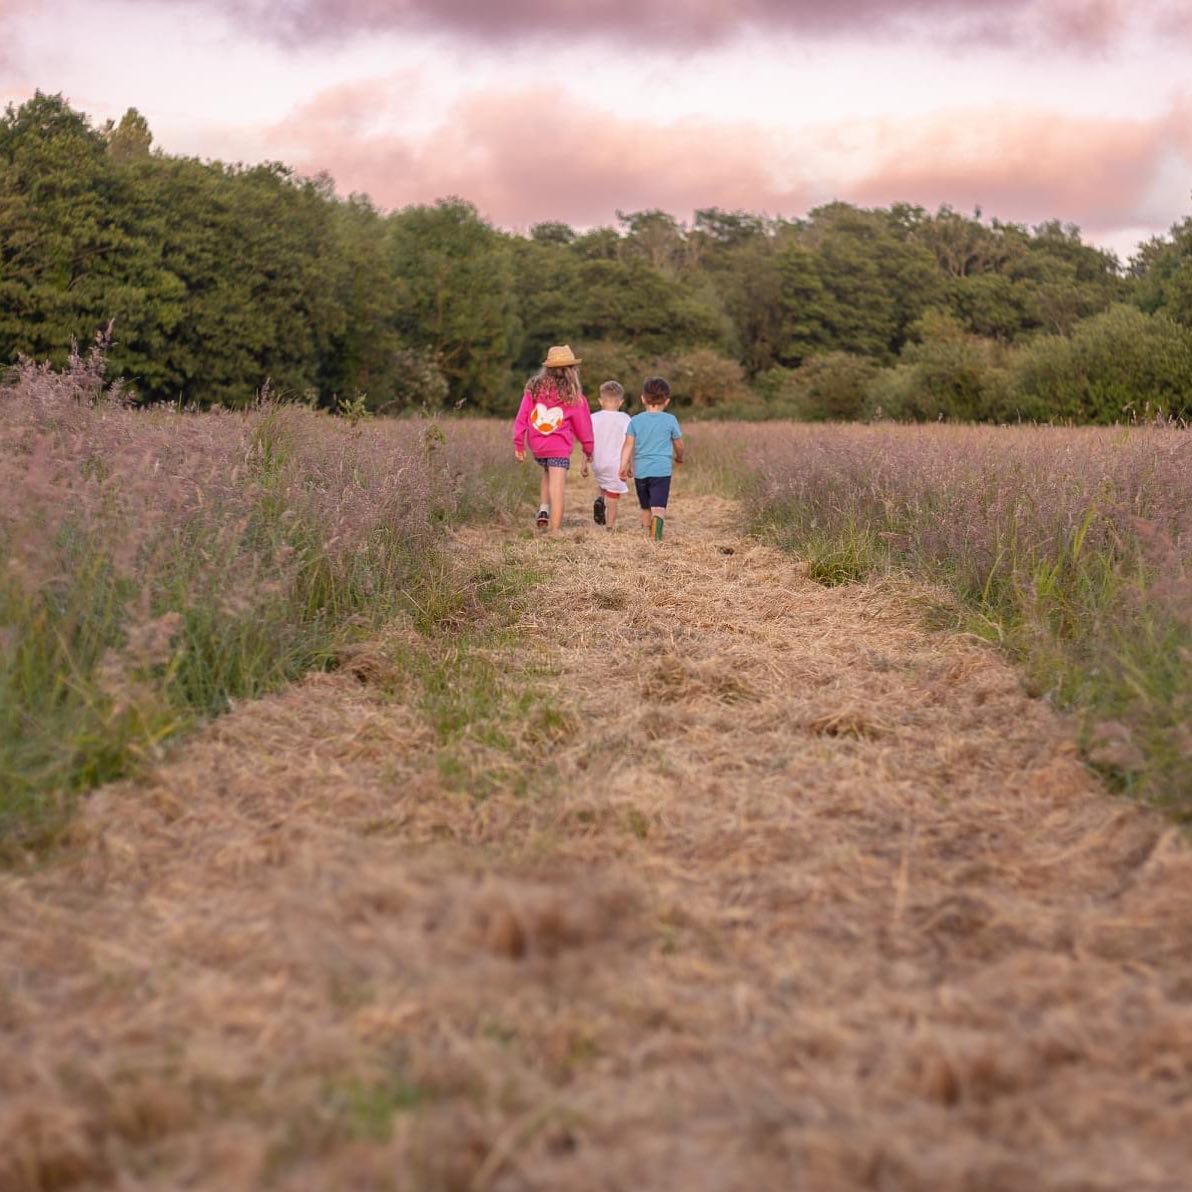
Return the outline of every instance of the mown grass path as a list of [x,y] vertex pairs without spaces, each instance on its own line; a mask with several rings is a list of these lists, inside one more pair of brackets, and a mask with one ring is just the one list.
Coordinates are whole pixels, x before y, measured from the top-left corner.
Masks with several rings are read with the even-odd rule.
[[143,779],[100,791],[85,807],[67,851],[34,873],[0,876],[0,1187],[7,1189],[593,1189],[1177,1189],[1192,1166],[1192,854],[1160,817],[1110,798],[1079,765],[1065,721],[1022,694],[1014,673],[983,645],[925,631],[917,593],[894,585],[819,588],[788,558],[743,536],[731,503],[681,491],[662,546],[590,527],[578,512],[548,541],[514,528],[458,533],[458,572],[414,623],[345,656],[341,669],[232,712]]

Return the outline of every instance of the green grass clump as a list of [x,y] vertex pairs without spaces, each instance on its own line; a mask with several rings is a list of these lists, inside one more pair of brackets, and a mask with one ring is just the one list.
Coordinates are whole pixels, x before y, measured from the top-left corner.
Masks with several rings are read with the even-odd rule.
[[806,563],[809,577],[826,586],[836,586],[863,582],[879,563],[880,555],[873,537],[855,525],[844,525],[835,534],[825,535],[813,534],[797,543],[798,552]]
[[534,657],[520,637],[515,622],[541,576],[507,558],[497,565],[470,571],[458,567],[432,572],[408,598],[420,639],[393,647],[394,694],[418,709],[435,736],[438,774],[447,787],[480,801],[500,789],[522,795],[530,790],[532,778],[543,779],[549,768],[541,747],[563,740],[576,726],[570,709],[560,705],[550,685],[553,672]]
[[347,1080],[329,1086],[324,1093],[324,1110],[344,1139],[381,1143],[388,1141],[392,1133],[394,1120],[399,1114],[415,1112],[433,1098],[433,1094],[395,1071],[373,1081]]

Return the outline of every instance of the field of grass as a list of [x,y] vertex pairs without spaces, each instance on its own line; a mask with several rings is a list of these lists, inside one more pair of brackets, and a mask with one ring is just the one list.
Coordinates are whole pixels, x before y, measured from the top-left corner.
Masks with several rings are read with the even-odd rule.
[[0,391],[0,484],[12,496],[0,510],[0,852],[11,856],[52,840],[68,815],[74,796],[155,757],[180,731],[311,670],[331,668],[345,647],[374,631],[402,608],[433,608],[442,595],[441,525],[500,515],[525,482],[507,468],[489,423],[415,421],[350,423],[298,407],[264,403],[245,413],[125,409],[119,385],[105,385],[102,358],[94,354],[61,373],[25,366]]
[[774,425],[699,428],[708,448],[742,490],[756,528],[805,559],[812,577],[827,585],[853,583],[879,573],[900,572],[938,592],[942,623],[994,641],[1024,668],[1031,690],[1081,714],[1085,754],[1117,787],[1165,805],[1181,819],[1192,815],[1192,433],[1175,427],[1093,429]]
[[[0,391],[0,481],[23,498],[0,511],[0,852],[10,856],[54,840],[78,793],[129,772],[189,727],[311,670],[334,668],[345,651],[404,609],[432,621],[453,597],[441,560],[443,525],[505,517],[525,493],[526,474],[509,468],[503,430],[496,422],[363,421],[359,423],[266,402],[244,413],[127,409],[95,353],[60,373],[25,366]],[[895,570],[931,587],[941,622],[999,643],[1023,667],[1033,691],[1081,712],[1085,754],[1116,786],[1192,816],[1192,438],[1175,428],[1086,429],[704,424],[688,429],[698,455],[694,489],[743,495],[753,526],[805,560],[812,577],[832,586]]]
[[[337,645],[335,670],[318,669],[204,723],[141,768],[80,801],[61,847],[0,877],[0,1188],[17,1192],[192,1188],[198,1191],[536,1192],[807,1187],[822,1192],[1179,1188],[1192,1160],[1186,1059],[1192,1032],[1192,854],[1178,828],[1141,803],[1112,798],[1075,753],[1070,720],[1025,693],[1017,670],[984,640],[925,628],[921,582],[815,583],[804,560],[750,535],[739,503],[716,494],[718,445],[691,426],[692,469],[679,475],[664,542],[592,525],[589,486],[573,473],[563,533],[542,537],[520,518],[458,527],[440,537],[435,570],[388,619]],[[503,427],[475,430],[507,454]],[[382,443],[401,428],[362,425]]]
[[98,1188],[484,1190],[813,1187],[824,1192],[1176,1187],[1191,1163],[1185,1054],[1192,1035],[1192,854],[1180,829],[1141,801],[1110,798],[1056,704],[1085,709],[1085,754],[1119,785],[1186,814],[1188,439],[1179,433],[690,425],[663,543],[591,524],[591,484],[572,472],[562,533],[531,529],[533,466],[514,467],[503,423],[356,420],[267,404],[238,415],[126,409],[88,361],[61,377],[26,369],[1,395],[0,478],[24,497],[1,511],[0,757],[6,858],[38,861],[0,868],[0,1189],[29,1192]]

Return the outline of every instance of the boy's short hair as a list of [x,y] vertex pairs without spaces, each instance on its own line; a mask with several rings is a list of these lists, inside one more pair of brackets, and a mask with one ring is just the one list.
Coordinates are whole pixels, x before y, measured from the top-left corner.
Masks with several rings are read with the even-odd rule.
[[624,388],[620,383],[614,380],[610,380],[601,384],[599,391],[600,395],[614,397],[619,401],[623,400],[624,396]]
[[661,404],[670,398],[671,392],[668,382],[663,377],[651,377],[646,379],[642,392],[643,400],[648,404]]

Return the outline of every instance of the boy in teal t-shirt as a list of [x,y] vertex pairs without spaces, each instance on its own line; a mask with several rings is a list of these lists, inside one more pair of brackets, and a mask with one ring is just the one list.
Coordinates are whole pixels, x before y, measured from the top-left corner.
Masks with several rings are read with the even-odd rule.
[[630,419],[621,456],[620,478],[627,481],[632,466],[635,479],[635,486],[642,512],[642,526],[653,540],[661,540],[666,516],[673,465],[683,464],[682,433],[677,419],[664,411],[670,400],[670,387],[662,377],[647,378],[643,387],[642,398],[645,409]]

